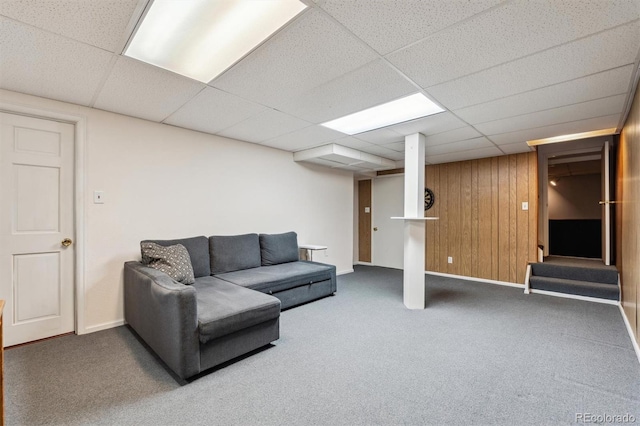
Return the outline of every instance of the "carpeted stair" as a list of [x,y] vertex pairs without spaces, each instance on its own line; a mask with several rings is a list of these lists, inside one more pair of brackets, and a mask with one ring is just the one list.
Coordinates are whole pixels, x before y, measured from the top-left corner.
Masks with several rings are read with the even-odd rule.
[[535,290],[540,290],[598,298],[613,300],[619,300],[618,273],[615,267],[606,267],[602,268],[542,262],[544,263],[531,263],[530,289]]

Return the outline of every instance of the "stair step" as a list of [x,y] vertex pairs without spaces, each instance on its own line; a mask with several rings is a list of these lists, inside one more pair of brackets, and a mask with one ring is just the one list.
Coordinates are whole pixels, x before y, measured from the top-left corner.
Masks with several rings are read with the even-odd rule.
[[538,276],[530,276],[530,287],[535,290],[543,290],[583,296],[606,299],[613,300],[619,300],[619,290],[617,285],[615,286],[608,284],[585,281],[557,278]]
[[614,268],[607,269],[584,267],[569,266],[546,263],[532,263],[532,275],[544,277],[599,283],[618,286],[618,271]]

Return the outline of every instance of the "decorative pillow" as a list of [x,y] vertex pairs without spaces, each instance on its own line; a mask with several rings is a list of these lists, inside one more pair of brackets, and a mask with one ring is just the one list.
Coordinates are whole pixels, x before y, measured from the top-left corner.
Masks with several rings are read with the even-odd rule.
[[291,262],[299,260],[299,251],[297,241],[297,234],[294,232],[286,232],[288,233],[276,234],[260,234],[259,238],[261,253],[261,262],[262,266],[274,265],[284,263]]
[[143,241],[141,243],[142,263],[165,273],[175,280],[184,284],[192,284],[195,282],[194,273],[188,251],[182,244],[178,244],[170,246],[162,246],[153,242]]
[[180,244],[184,246],[189,254],[195,277],[197,278],[211,275],[209,248],[209,242],[206,236],[198,236],[196,237],[184,238],[169,240],[158,240],[150,239],[141,241],[144,242],[153,242],[165,247]]

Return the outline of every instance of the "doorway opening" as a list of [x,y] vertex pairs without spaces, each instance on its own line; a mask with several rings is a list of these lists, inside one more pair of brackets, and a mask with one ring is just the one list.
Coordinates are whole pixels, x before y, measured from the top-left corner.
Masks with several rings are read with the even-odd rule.
[[548,166],[548,209],[549,231],[549,256],[565,256],[598,259],[602,258],[602,210],[599,203],[602,199],[601,190],[602,175],[601,170],[601,154],[592,154],[562,155],[549,159]]
[[592,259],[600,259],[604,265],[610,265],[614,262],[613,225],[614,214],[611,196],[614,192],[611,183],[615,168],[613,151],[615,139],[611,136],[607,136],[538,146],[539,192],[540,196],[539,209],[538,240],[543,256],[547,257],[551,255]]

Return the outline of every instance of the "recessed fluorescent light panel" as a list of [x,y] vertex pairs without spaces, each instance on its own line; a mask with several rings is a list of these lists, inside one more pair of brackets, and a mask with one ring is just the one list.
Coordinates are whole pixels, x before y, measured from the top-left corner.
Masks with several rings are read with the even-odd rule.
[[330,121],[321,124],[321,125],[347,134],[352,135],[388,126],[407,121],[428,116],[444,111],[444,110],[419,92],[412,95],[405,97],[358,112]]
[[297,0],[154,0],[125,50],[124,55],[146,62],[205,83],[211,81],[260,44],[308,6]]
[[616,128],[608,128],[599,130],[580,133],[563,135],[542,139],[533,140],[527,141],[527,145],[532,146],[569,141],[583,139],[592,137],[612,135],[616,133]]

